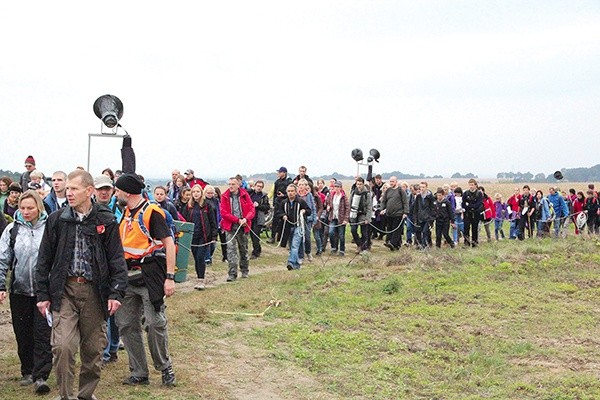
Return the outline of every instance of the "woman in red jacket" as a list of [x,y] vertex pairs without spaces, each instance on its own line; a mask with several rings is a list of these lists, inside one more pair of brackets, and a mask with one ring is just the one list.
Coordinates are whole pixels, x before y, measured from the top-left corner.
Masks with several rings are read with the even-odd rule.
[[496,214],[495,209],[494,201],[486,193],[484,187],[480,186],[479,188],[483,194],[483,205],[484,209],[483,214],[483,220],[488,243],[491,242],[492,238],[491,233],[491,224],[492,224]]

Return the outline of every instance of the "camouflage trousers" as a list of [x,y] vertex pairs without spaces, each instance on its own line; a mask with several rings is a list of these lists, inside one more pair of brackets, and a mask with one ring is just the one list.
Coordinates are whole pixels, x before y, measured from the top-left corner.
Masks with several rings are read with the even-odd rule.
[[229,269],[228,274],[231,277],[238,277],[238,266],[242,273],[243,274],[247,274],[249,269],[248,244],[248,234],[244,232],[243,228],[238,230],[237,229],[237,225],[233,225],[231,231],[226,232],[227,248],[227,257]]

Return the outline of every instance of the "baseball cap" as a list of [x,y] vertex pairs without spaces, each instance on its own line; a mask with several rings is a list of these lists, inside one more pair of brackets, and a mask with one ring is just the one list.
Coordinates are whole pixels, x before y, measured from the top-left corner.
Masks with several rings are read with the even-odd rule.
[[113,183],[109,176],[103,175],[99,175],[101,176],[97,176],[94,180],[94,187],[97,189],[108,187],[113,188]]
[[287,173],[288,172],[286,167],[283,166],[281,167],[276,171],[279,172],[283,172]]

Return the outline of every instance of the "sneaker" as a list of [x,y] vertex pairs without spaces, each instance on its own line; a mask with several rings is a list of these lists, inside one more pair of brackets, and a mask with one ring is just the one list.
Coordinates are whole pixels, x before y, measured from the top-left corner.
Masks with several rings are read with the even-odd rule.
[[227,262],[227,257],[225,256],[222,257],[222,262]]
[[249,272],[247,271],[243,272],[242,271],[241,278],[245,278],[244,279],[249,277]]
[[195,284],[194,289],[199,290],[204,290],[205,288],[205,286],[204,279],[198,279],[198,281],[196,285]]
[[313,261],[313,257],[312,254],[308,253],[310,254],[307,254],[307,260],[308,262],[312,262]]
[[40,378],[35,381],[34,385],[34,389],[35,393],[40,394],[44,394],[49,392],[50,391],[50,387],[49,386],[45,380],[41,378]]
[[116,352],[110,352],[109,354],[109,358],[107,359],[103,359],[102,363],[102,367],[106,366],[107,364],[117,362],[118,360],[118,356]]
[[337,253],[337,249],[331,249],[331,254],[334,255]]
[[122,383],[124,385],[128,385],[132,386],[139,385],[148,385],[149,381],[148,377],[141,377],[129,376],[129,377],[123,380]]
[[304,259],[303,258],[299,258],[298,261],[299,264],[302,265],[304,261]]
[[276,243],[275,242],[275,238],[269,238],[271,239],[267,240],[267,243],[272,244]]
[[225,281],[229,282],[233,282],[238,278],[235,276],[230,276],[232,275],[228,276],[227,280]]
[[22,386],[26,386],[30,385],[34,383],[33,380],[32,375],[28,374],[27,375],[23,375],[19,383],[21,387]]
[[162,384],[166,386],[176,386],[176,380],[172,365],[170,366],[168,367],[162,371]]
[[387,242],[387,241],[383,243],[385,247],[389,248],[390,249],[394,248],[393,247],[390,242]]
[[341,257],[345,256],[345,255],[344,251],[339,251],[338,255]]
[[250,260],[254,260],[258,258],[258,256],[254,254],[253,253],[250,257]]
[[287,269],[289,270],[293,270],[293,266],[291,264],[287,264]]

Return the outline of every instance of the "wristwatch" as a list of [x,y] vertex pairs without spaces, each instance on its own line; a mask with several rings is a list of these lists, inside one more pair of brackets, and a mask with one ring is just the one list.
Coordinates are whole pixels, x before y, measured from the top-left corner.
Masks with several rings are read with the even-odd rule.
[[174,280],[175,279],[175,275],[172,273],[166,273],[166,279],[170,280]]

